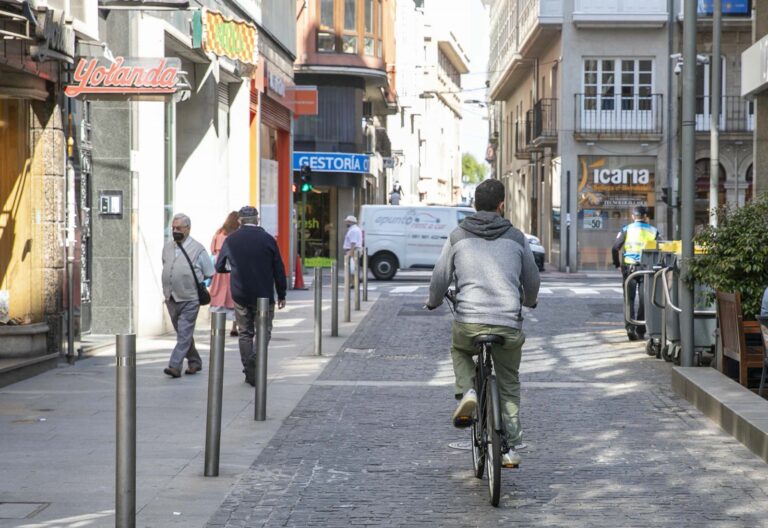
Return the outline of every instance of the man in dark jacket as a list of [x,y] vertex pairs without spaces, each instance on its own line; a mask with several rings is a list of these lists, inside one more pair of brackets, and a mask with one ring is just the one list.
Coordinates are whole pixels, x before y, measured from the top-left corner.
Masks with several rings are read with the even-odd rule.
[[270,340],[275,307],[275,289],[277,293],[277,308],[282,309],[285,305],[287,284],[283,262],[275,239],[262,228],[258,226],[258,213],[255,207],[245,206],[239,210],[239,220],[241,227],[226,238],[216,262],[216,271],[220,273],[231,273],[230,287],[235,305],[236,320],[239,330],[239,346],[246,382],[255,386],[255,353],[254,344],[256,336],[255,325],[258,298],[268,298],[270,302],[267,330],[267,344]]
[[522,431],[519,419],[520,393],[519,370],[522,346],[524,342],[522,306],[532,307],[536,305],[540,282],[539,271],[525,235],[504,218],[504,185],[497,180],[484,180],[475,190],[475,214],[468,217],[450,234],[432,274],[427,307],[431,309],[440,305],[452,281],[456,281],[456,307],[452,333],[452,346],[451,353],[456,381],[455,394],[461,400],[453,415],[453,422],[456,427],[470,426],[477,403],[477,395],[473,387],[475,373],[473,356],[476,352],[472,339],[481,334],[495,334],[504,338],[504,344],[494,346],[492,351],[501,402],[505,438],[509,451],[502,454],[502,465],[515,468],[520,462],[520,457],[513,447],[522,443]]

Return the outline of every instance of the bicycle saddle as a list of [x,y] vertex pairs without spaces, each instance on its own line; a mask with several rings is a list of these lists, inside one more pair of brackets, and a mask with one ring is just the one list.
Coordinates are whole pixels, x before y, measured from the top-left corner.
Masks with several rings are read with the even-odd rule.
[[505,341],[503,337],[498,335],[488,334],[480,335],[475,337],[473,341],[473,345],[477,346],[484,343],[487,343],[503,345]]

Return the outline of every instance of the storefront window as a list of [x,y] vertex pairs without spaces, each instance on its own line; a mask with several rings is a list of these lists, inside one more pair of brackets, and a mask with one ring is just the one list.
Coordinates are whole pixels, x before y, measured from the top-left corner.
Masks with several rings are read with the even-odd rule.
[[304,267],[330,267],[332,261],[336,258],[335,249],[336,229],[332,221],[332,205],[335,189],[328,187],[316,187],[310,192],[303,193],[297,192],[294,199],[296,204],[298,224],[301,228],[297,240],[297,251],[299,255],[304,255]]
[[261,225],[266,231],[274,236],[278,235],[278,174],[279,164],[277,160],[277,130],[267,125],[261,124],[261,134],[259,176],[259,208]]
[[362,54],[367,56],[383,58],[382,38],[383,34],[383,6],[381,0],[317,0],[319,4],[319,14],[317,38],[317,52],[323,52],[357,54]]
[[612,268],[611,249],[617,234],[622,227],[631,222],[631,209],[640,205],[648,208],[652,224],[655,216],[655,184],[656,158],[640,156],[579,156],[578,210],[577,225],[579,268],[585,270],[607,270]]

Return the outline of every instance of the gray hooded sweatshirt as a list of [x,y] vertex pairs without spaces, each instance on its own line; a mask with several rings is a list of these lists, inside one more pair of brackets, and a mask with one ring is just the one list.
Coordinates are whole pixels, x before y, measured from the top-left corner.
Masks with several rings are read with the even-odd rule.
[[495,212],[481,211],[465,219],[450,235],[444,246],[431,278],[428,305],[434,308],[442,303],[444,296],[455,277],[457,293],[456,321],[504,326],[518,329],[522,328],[522,306],[532,307],[536,305],[540,282],[539,272],[525,235],[508,221]]

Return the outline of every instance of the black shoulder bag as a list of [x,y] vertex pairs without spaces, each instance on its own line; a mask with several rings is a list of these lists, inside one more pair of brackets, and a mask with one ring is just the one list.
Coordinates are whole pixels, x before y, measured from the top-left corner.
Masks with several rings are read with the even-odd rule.
[[189,265],[194,279],[196,283],[199,302],[202,306],[208,305],[211,301],[210,293],[206,287],[202,282],[198,282],[194,268],[190,259],[188,255],[180,242],[178,246],[184,255]]

